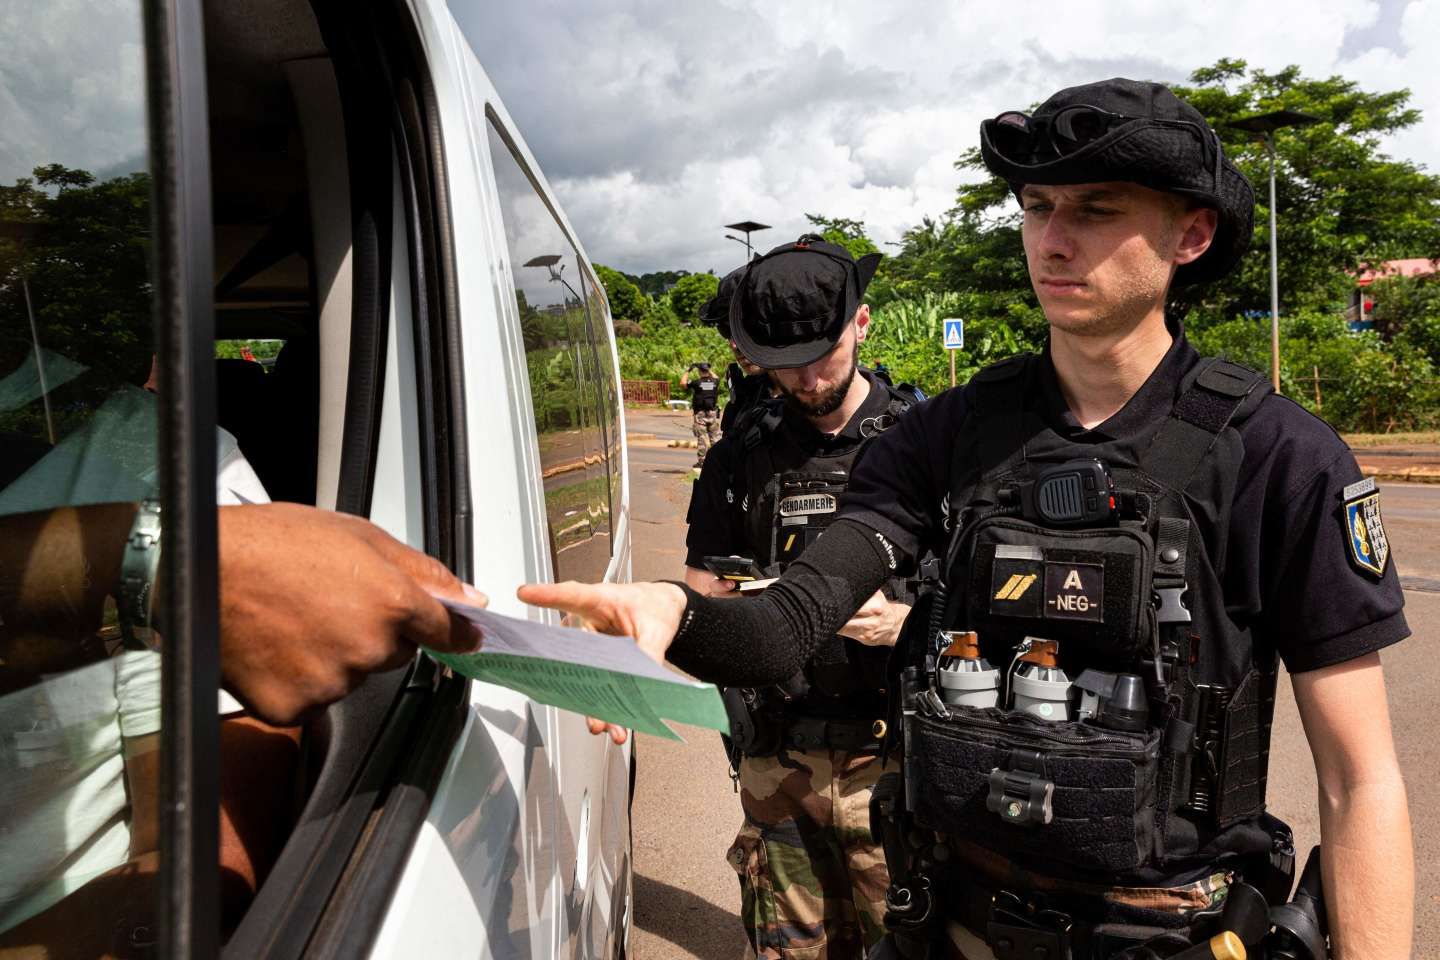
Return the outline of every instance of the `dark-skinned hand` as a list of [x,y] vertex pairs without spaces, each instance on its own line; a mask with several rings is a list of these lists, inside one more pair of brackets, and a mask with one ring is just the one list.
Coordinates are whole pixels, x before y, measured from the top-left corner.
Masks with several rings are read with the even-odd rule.
[[351,692],[371,673],[404,666],[421,645],[452,653],[474,652],[482,641],[477,627],[449,613],[436,596],[484,607],[485,595],[460,581],[437,560],[408,547],[366,520],[293,503],[223,507],[219,510],[221,667],[226,687],[257,717],[276,726],[291,725]]

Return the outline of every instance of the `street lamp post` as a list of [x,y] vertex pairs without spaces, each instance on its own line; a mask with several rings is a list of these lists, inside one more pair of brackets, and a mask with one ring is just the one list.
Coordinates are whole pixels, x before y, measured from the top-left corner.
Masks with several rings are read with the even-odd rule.
[[525,262],[523,267],[542,267],[547,269],[550,281],[560,283],[583,305],[584,299],[574,287],[563,278],[563,271],[566,265],[560,262],[562,257],[557,254],[536,256]]
[[746,248],[746,263],[749,263],[752,256],[752,249],[750,239],[750,233],[771,228],[770,226],[753,221],[743,221],[737,223],[726,225],[726,229],[735,230],[744,233],[744,239],[727,234],[726,238],[742,243]]
[[1272,384],[1276,394],[1280,392],[1279,333],[1278,323],[1279,303],[1278,272],[1278,248],[1276,182],[1276,156],[1274,146],[1274,132],[1285,127],[1305,126],[1319,122],[1321,118],[1296,111],[1280,110],[1236,120],[1229,125],[1234,128],[1261,135],[1269,157],[1269,213],[1271,304],[1271,370]]

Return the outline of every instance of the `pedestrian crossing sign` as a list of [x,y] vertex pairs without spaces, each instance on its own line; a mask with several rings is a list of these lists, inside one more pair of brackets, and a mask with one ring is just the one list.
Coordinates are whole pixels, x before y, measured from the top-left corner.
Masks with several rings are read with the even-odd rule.
[[943,338],[944,348],[952,350],[963,349],[964,345],[963,318],[944,318],[943,323]]

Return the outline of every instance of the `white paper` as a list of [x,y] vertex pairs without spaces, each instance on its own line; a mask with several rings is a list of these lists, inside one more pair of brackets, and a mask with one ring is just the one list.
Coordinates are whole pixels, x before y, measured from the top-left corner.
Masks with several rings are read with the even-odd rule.
[[439,597],[444,606],[479,626],[484,634],[484,653],[502,653],[561,661],[684,685],[704,686],[662,666],[640,650],[633,638],[608,635],[511,617]]

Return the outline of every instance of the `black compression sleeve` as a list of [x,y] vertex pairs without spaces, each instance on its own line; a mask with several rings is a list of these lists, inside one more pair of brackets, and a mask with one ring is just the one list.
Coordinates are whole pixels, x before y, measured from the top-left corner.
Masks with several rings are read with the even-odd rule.
[[783,682],[793,676],[814,653],[822,639],[833,635],[893,573],[895,558],[892,547],[873,530],[855,521],[841,520],[834,523],[777,582],[756,598],[710,598],[685,587],[688,601],[681,626],[666,656],[671,662],[697,678],[724,686],[763,686]]

